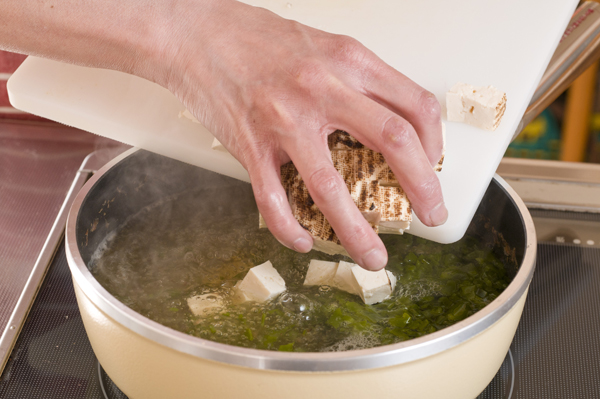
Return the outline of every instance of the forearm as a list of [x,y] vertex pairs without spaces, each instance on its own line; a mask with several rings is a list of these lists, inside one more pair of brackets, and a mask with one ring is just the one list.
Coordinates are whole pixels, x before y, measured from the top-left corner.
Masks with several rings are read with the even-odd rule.
[[[165,57],[168,57],[172,42],[176,42],[177,28],[177,19],[184,15],[186,5],[182,1],[124,0],[0,0],[0,48],[10,51],[39,56],[77,64],[118,70],[142,76],[151,80],[160,82],[165,71]],[[193,2],[194,6],[210,8],[211,0],[199,0]],[[197,18],[206,14],[195,14]]]

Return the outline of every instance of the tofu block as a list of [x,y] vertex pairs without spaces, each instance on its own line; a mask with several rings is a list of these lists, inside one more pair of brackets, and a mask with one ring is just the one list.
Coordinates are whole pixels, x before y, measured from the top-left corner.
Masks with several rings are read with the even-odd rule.
[[389,222],[384,222],[379,225],[379,234],[402,234],[410,228],[410,221],[387,221]]
[[462,83],[456,83],[446,95],[447,119],[450,121],[466,123],[487,130],[495,130],[499,124],[506,108],[506,94],[492,86],[483,87],[478,87]]
[[441,125],[442,131],[443,145],[441,158],[435,166],[434,169],[437,172],[441,172],[442,170],[443,163],[445,158],[446,140],[446,128],[444,123],[442,121]]
[[259,213],[259,228],[267,228],[266,221],[265,221],[263,216]]
[[389,297],[395,289],[396,282],[396,278],[390,271],[384,270],[373,272],[365,270],[356,264],[343,261],[338,263],[326,261],[315,260],[311,260],[305,279],[304,285],[328,285],[355,295],[359,295],[366,304],[373,304],[381,302]]
[[363,269],[356,264],[351,263],[343,261],[339,261],[337,269],[332,281],[332,286],[341,290],[357,295],[359,294],[359,288],[357,284],[356,280],[352,272],[355,269]]
[[249,297],[249,296],[245,294],[245,292],[240,289],[240,286],[242,282],[242,280],[240,280],[234,285],[233,289],[232,302],[234,304],[238,304],[253,300]]
[[269,260],[261,265],[251,268],[239,285],[236,284],[237,287],[248,299],[259,302],[264,302],[274,298],[286,290],[285,282],[274,267]]
[[315,285],[332,285],[333,279],[336,273],[338,267],[338,263],[336,262],[317,260],[313,259],[310,263],[304,282],[304,285],[312,286]]
[[228,151],[220,141],[215,138],[214,137],[211,147],[211,149],[228,153]]
[[[200,123],[187,108],[182,111],[180,111],[178,117],[188,119],[195,123]],[[228,151],[223,145],[220,141],[215,138],[214,137],[211,147],[211,149],[221,151],[227,153],[228,153]]]
[[185,118],[190,120],[195,123],[200,123],[191,113],[188,109],[184,109],[183,111],[180,111],[178,117],[181,118]]
[[397,280],[395,276],[392,272],[386,270],[386,272],[390,281],[391,288],[392,294],[395,289],[396,284]]
[[199,295],[188,298],[187,301],[188,306],[193,314],[197,316],[205,316],[219,310],[224,304],[222,298],[215,294],[209,294]]
[[312,249],[326,254],[333,255],[339,254],[345,256],[350,257],[349,253],[340,244],[327,240],[325,240],[315,236],[312,236],[313,240],[313,245]]
[[392,293],[395,287],[396,279],[391,272],[389,272],[383,269],[376,272],[368,271],[362,268],[357,267],[351,269],[352,274],[355,279],[358,286],[358,295],[360,295],[364,302],[369,305],[381,302],[388,298]]

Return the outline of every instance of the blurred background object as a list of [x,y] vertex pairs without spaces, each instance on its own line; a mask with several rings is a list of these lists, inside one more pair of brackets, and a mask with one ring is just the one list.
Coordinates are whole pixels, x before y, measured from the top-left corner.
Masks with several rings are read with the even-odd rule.
[[[599,163],[600,159],[599,149],[600,113],[600,87],[598,83],[600,48],[600,14],[599,0],[581,2],[564,34],[535,94],[522,122],[525,126],[507,149],[504,157],[552,160],[571,162],[582,162]],[[559,76],[552,85],[553,90],[547,90],[545,80],[552,81],[552,76]]]
[[597,62],[591,66],[570,86],[568,90],[543,111],[538,117],[528,124],[507,149],[505,157],[536,159],[557,160],[572,162],[583,162],[600,163],[600,79],[598,79],[599,67]]

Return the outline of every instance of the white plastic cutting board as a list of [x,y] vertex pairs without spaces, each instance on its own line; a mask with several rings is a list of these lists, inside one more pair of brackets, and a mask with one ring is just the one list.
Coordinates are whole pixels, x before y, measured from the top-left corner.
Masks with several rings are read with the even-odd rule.
[[[461,124],[447,122],[447,148],[443,170],[439,175],[449,213],[447,224],[434,228],[425,227],[417,219],[411,226],[409,233],[445,243],[454,242],[463,236],[577,4],[578,0],[384,0],[254,0],[250,4],[267,8],[282,16],[327,31],[349,35],[359,40],[385,61],[436,95],[445,110],[445,92],[458,81],[478,85],[492,85],[506,92],[508,100],[505,115],[498,129],[492,133]],[[201,126],[178,116],[184,106],[165,89],[146,80],[118,72],[74,66],[30,56],[8,81],[10,101],[16,108],[247,181],[248,174],[232,156],[211,149],[212,135]]]

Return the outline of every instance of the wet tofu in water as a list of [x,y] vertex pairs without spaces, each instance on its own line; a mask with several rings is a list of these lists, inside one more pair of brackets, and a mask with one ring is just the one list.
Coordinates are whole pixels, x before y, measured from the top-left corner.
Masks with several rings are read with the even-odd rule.
[[331,286],[338,267],[338,263],[336,262],[317,260],[313,259],[310,263],[304,282],[304,285],[312,286],[313,285],[326,285]]
[[361,268],[356,264],[343,261],[340,261],[333,280],[332,286],[341,290],[354,294],[358,295],[359,294],[358,290],[359,288],[353,275],[351,271],[355,268]]
[[392,273],[383,269],[376,272],[366,270],[358,267],[350,269],[358,287],[358,293],[366,304],[373,304],[381,302],[390,297],[395,287],[396,279]]
[[367,304],[373,304],[381,302],[390,297],[395,288],[396,278],[392,273],[383,269],[377,272],[367,271],[356,264],[343,261],[338,263],[318,260],[311,260],[305,279],[304,285],[327,285],[358,296]]
[[205,316],[214,312],[222,308],[224,304],[222,298],[215,294],[206,294],[202,295],[198,295],[187,299],[187,303],[190,310],[195,316]]
[[243,293],[247,299],[259,302],[264,302],[274,298],[286,290],[285,282],[274,267],[272,265],[270,261],[268,261],[258,266],[256,266],[250,269],[244,279],[237,285],[237,289]]

